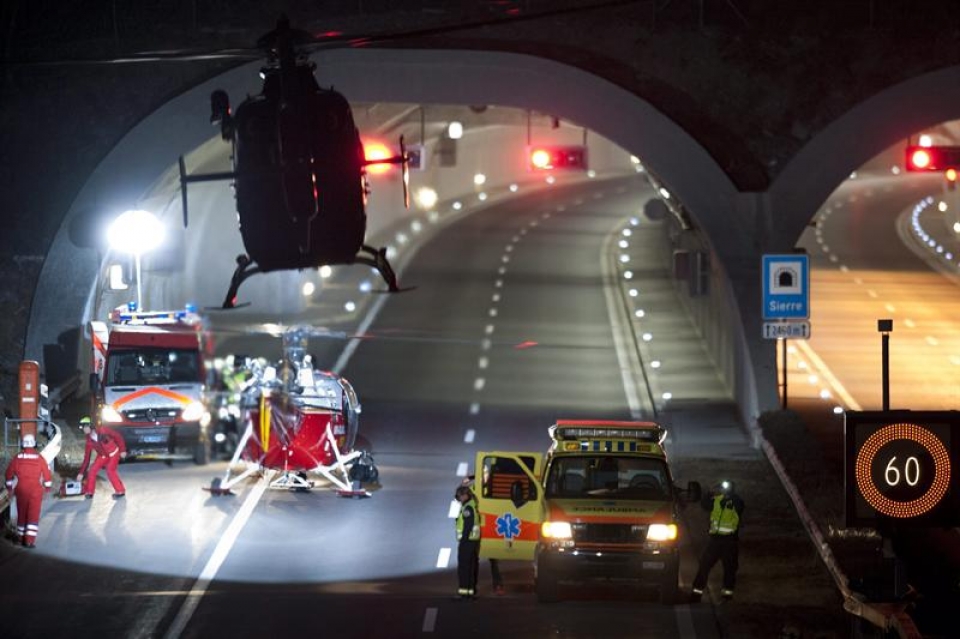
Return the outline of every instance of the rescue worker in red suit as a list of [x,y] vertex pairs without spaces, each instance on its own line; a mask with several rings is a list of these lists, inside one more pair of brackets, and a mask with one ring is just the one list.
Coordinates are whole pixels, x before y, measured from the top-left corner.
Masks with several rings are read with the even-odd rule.
[[48,463],[35,448],[36,442],[34,435],[27,434],[22,437],[22,451],[10,463],[6,472],[6,488],[15,493],[18,517],[17,530],[22,546],[34,549],[36,540],[44,492],[49,492],[52,485],[52,476]]
[[[92,499],[95,490],[97,475],[101,468],[105,468],[107,476],[114,489],[113,499],[119,499],[125,497],[125,487],[119,476],[117,469],[121,459],[126,457],[126,447],[123,437],[113,429],[102,425],[96,428],[88,416],[80,419],[80,425],[86,436],[85,455],[76,481],[84,481],[85,475],[84,494],[87,499]],[[92,452],[96,452],[96,456],[91,465]],[[90,465],[89,473],[86,472]]]

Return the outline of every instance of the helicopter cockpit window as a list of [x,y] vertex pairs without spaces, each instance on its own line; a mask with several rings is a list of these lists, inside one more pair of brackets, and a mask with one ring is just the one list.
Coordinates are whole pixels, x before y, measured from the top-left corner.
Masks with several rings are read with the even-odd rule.
[[139,349],[126,351],[112,352],[108,355],[106,366],[105,386],[152,384],[200,383],[200,369],[197,351],[170,349]]
[[[308,370],[310,383],[308,384],[301,383],[302,392],[300,393],[299,398],[303,405],[316,408],[323,408],[331,410],[341,410],[342,402],[341,387],[335,378],[322,375],[315,375],[313,370]],[[307,381],[307,376],[303,376],[303,381]],[[299,372],[304,373],[303,369]]]

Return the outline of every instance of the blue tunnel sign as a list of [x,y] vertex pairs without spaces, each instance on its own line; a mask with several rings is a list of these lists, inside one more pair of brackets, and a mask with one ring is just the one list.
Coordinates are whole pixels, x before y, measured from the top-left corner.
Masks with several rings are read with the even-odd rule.
[[809,260],[807,255],[799,254],[789,254],[785,255],[762,255],[762,283],[763,289],[762,314],[763,320],[809,319]]

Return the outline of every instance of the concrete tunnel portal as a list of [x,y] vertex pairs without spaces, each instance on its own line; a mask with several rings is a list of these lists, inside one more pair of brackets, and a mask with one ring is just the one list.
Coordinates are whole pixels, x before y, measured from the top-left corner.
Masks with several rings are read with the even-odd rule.
[[[603,79],[576,68],[533,56],[495,52],[362,49],[345,49],[314,54],[320,86],[333,86],[355,103],[393,102],[418,104],[497,105],[550,113],[594,131],[638,158],[686,209],[719,268],[737,325],[729,327],[737,346],[731,366],[737,370],[734,394],[747,421],[777,403],[775,352],[760,339],[754,301],[759,298],[759,254],[790,249],[822,201],[854,168],[912,131],[950,118],[935,104],[904,123],[895,118],[921,87],[960,87],[956,68],[913,79],[863,103],[828,128],[799,152],[766,193],[742,193],[700,144],[665,115],[639,97]],[[193,88],[160,107],[125,136],[96,169],[68,211],[45,260],[32,307],[26,343],[26,357],[44,362],[46,350],[70,341],[69,332],[85,318],[91,304],[90,283],[97,278],[101,257],[70,242],[69,224],[92,207],[118,212],[133,207],[185,151],[202,146],[212,135],[204,115],[211,90],[222,87],[233,97],[259,92],[258,61],[234,69]]]

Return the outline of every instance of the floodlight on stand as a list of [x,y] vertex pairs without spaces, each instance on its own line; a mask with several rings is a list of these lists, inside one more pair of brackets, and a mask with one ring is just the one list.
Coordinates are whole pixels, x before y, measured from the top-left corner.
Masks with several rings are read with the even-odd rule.
[[164,235],[164,226],[151,212],[143,210],[130,210],[122,213],[112,222],[107,231],[108,242],[113,250],[134,255],[136,275],[137,305],[138,310],[143,310],[141,284],[141,256],[155,249],[162,243]]

